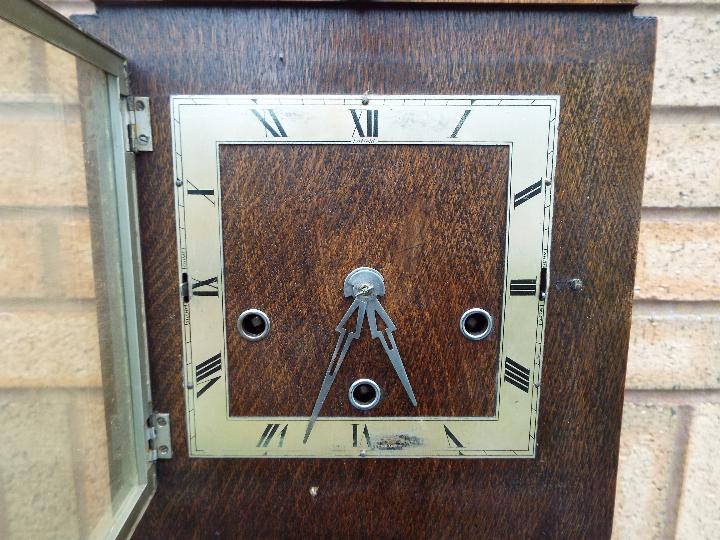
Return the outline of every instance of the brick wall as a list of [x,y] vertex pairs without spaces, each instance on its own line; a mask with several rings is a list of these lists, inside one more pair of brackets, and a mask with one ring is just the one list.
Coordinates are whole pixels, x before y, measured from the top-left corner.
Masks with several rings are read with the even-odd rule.
[[720,0],[672,1],[659,0],[640,4],[635,14],[658,16],[658,45],[641,229],[621,444],[614,530],[615,538],[662,538],[703,539],[720,538],[720,462],[714,454],[714,446],[720,439],[720,273],[715,273],[720,262],[720,46]]
[[95,293],[86,184],[89,163],[85,161],[75,58],[0,20],[0,162],[3,166],[0,182],[0,392],[0,431],[6,441],[0,445],[0,539],[80,538],[90,536],[95,527],[110,516],[111,486],[99,344],[100,338]]
[[[720,273],[713,272],[720,263],[720,59],[720,0],[658,0],[641,4],[635,14],[659,17],[658,46],[637,277],[620,456],[614,535],[617,539],[674,538],[700,539],[720,537],[720,461],[714,456],[714,446],[720,438]],[[66,0],[55,3],[67,13],[92,12],[94,6],[85,0]],[[24,234],[36,234],[28,227]]]

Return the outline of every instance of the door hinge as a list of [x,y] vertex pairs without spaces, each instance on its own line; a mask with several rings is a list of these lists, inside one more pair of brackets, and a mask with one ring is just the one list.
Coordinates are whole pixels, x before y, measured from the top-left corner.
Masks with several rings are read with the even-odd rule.
[[150,454],[149,459],[154,462],[160,459],[171,459],[173,454],[172,449],[170,431],[170,419],[168,413],[159,413],[155,412],[149,417],[146,430],[148,445]]
[[150,102],[148,97],[129,96],[124,96],[125,105],[121,108],[123,115],[123,120],[126,127],[125,142],[125,150],[136,153],[153,151],[153,142],[151,125],[150,106]]

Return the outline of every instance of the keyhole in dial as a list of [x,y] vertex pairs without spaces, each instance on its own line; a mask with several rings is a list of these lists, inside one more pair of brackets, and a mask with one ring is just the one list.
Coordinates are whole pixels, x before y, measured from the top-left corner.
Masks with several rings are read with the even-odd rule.
[[373,408],[379,403],[381,395],[380,387],[373,381],[369,379],[358,379],[350,385],[349,396],[349,400],[354,407],[360,410],[369,410]]
[[492,332],[492,318],[488,312],[479,308],[474,308],[465,312],[462,316],[460,322],[460,328],[463,335],[468,339],[476,341],[486,338]]
[[242,313],[239,317],[237,323],[237,328],[242,337],[250,341],[257,341],[266,337],[270,329],[270,320],[264,312],[256,309],[250,309]]

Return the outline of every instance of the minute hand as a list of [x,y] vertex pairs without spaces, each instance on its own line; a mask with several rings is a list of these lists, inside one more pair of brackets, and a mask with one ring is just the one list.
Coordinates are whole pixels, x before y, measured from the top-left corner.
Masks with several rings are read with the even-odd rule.
[[[404,388],[412,405],[417,407],[417,401],[410,383],[395,342],[393,334],[396,328],[393,322],[376,297],[368,302],[367,313],[367,317],[372,337],[379,339]],[[375,314],[378,313],[386,327],[385,331],[392,347],[389,346],[382,331],[378,330]]]
[[[361,331],[366,310],[366,302],[364,298],[356,298],[341,320],[335,330],[340,334],[338,340],[324,377],[322,385],[314,406],[312,413],[307,425],[303,443],[307,443],[309,437],[315,423],[319,415],[320,411],[353,340],[359,338]],[[347,332],[345,326],[352,315],[357,310],[357,318],[354,331]]]

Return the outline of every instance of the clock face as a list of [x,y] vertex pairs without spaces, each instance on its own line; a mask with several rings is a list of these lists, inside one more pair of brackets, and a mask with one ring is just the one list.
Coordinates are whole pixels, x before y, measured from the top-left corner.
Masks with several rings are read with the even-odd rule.
[[182,320],[186,417],[191,457],[379,457],[534,458],[540,393],[559,100],[554,96],[176,96],[171,99]]

